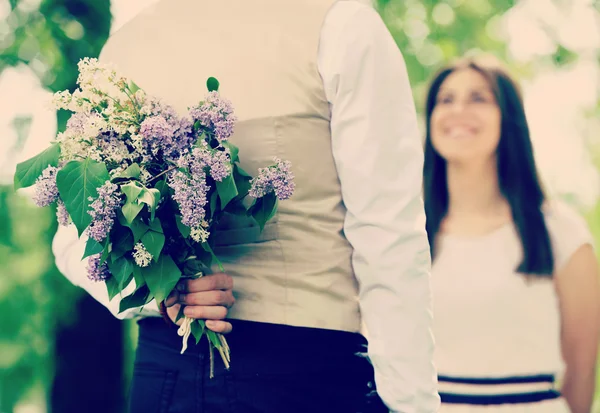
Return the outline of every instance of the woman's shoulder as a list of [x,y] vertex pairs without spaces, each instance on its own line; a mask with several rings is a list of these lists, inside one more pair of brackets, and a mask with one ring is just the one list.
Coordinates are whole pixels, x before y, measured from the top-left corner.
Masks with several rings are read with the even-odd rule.
[[557,200],[550,200],[544,205],[543,210],[547,228],[551,239],[555,262],[555,268],[560,269],[569,259],[576,250],[583,245],[588,244],[593,244],[593,238],[586,221],[576,208],[563,201]]

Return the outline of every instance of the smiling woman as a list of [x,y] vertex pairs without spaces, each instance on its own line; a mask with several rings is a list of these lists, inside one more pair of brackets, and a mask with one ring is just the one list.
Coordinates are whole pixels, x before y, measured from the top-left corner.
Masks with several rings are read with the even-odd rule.
[[600,323],[600,289],[597,263],[591,246],[592,237],[582,218],[562,204],[547,199],[540,185],[521,96],[516,84],[501,66],[469,59],[447,67],[434,78],[427,99],[427,132],[425,150],[425,202],[428,232],[433,258],[434,334],[436,338],[436,361],[444,413],[508,412],[547,413],[587,413],[591,409]]

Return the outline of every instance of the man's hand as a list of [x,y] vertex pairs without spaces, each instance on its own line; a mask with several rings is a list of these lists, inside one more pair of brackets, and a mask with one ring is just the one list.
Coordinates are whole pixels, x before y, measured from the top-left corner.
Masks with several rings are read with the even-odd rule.
[[[171,293],[165,302],[169,318],[174,322],[180,310],[181,305],[184,305],[184,314],[190,318],[206,320],[206,327],[215,332],[220,333],[229,333],[232,329],[231,323],[224,321],[226,317],[228,310],[234,304],[235,300],[232,293],[233,287],[233,280],[229,275],[222,273],[211,274],[200,278],[181,281]],[[179,320],[178,325],[183,321]]]

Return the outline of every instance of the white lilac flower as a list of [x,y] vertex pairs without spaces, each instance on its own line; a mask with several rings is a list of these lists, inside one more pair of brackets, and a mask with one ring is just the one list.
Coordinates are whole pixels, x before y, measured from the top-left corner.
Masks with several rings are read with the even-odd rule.
[[278,158],[274,158],[276,164],[259,170],[258,176],[251,181],[251,188],[249,191],[249,195],[255,198],[260,198],[271,192],[275,192],[276,197],[280,200],[288,199],[292,195],[295,188],[294,177],[290,169],[292,164],[288,161],[282,161]]
[[190,237],[195,241],[199,243],[203,243],[207,241],[211,233],[204,228],[202,227],[195,227],[191,229],[190,233]]
[[146,249],[144,245],[139,241],[134,247],[133,257],[136,264],[140,267],[146,267],[150,264],[153,257]]
[[40,207],[48,206],[54,203],[59,198],[59,194],[56,182],[56,175],[59,169],[53,166],[49,166],[43,171],[41,176],[37,178],[35,186],[35,193],[33,199],[35,204]]

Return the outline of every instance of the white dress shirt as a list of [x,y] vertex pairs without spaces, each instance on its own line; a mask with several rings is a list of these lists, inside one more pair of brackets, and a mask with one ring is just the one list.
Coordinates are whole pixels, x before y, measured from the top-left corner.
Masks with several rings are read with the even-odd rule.
[[[320,36],[318,64],[331,110],[332,147],[347,212],[345,234],[354,249],[353,266],[359,285],[360,307],[369,342],[369,356],[374,366],[378,393],[391,411],[406,413],[430,413],[438,411],[439,401],[433,357],[433,347],[430,278],[430,259],[421,194],[423,153],[412,94],[404,61],[394,41],[377,12],[363,1],[339,1],[328,12]],[[134,309],[118,314],[119,296],[109,302],[105,285],[87,280],[85,268],[86,263],[80,260],[84,250],[84,240],[77,240],[75,227],[59,228],[53,244],[57,267],[70,281],[86,290],[118,318],[159,315],[155,301],[141,309]],[[123,296],[134,290],[131,284]]]

